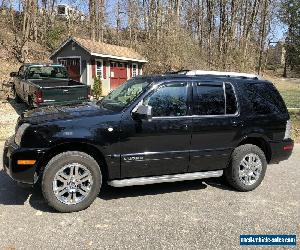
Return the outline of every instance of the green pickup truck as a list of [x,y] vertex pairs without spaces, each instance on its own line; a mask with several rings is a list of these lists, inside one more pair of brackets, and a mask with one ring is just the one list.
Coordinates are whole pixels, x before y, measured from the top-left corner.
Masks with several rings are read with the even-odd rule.
[[61,65],[51,64],[23,64],[20,68],[18,72],[11,72],[10,76],[14,78],[13,85],[16,102],[24,102],[31,108],[42,106],[55,105],[61,105],[79,103],[89,100],[90,94],[90,87],[80,82],[70,79],[67,71],[65,67]]

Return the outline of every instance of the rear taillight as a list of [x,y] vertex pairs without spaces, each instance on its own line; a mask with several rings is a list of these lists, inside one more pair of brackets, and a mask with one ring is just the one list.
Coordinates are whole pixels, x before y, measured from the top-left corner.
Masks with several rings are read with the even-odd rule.
[[39,104],[43,102],[43,95],[42,91],[36,91],[35,94],[35,103]]
[[289,144],[291,145],[285,145],[283,148],[284,151],[288,151],[293,150],[293,144]]
[[291,138],[292,128],[291,122],[289,119],[286,123],[286,127],[284,139],[290,139]]

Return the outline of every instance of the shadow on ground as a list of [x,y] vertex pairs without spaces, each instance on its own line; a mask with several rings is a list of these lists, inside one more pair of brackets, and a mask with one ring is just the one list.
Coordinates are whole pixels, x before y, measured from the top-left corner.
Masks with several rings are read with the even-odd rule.
[[22,186],[21,185],[16,183],[7,176],[3,170],[1,170],[0,173],[0,205],[24,205],[24,204],[33,190],[30,187]]
[[[110,200],[131,197],[135,197],[151,195],[158,195],[168,193],[174,193],[195,190],[201,190],[207,188],[207,186],[211,186],[225,190],[233,191],[233,189],[229,188],[224,182],[222,178],[190,181],[170,183],[165,183],[141,186],[136,186],[120,188],[116,188],[105,185],[102,188],[99,198],[105,200]],[[0,174],[0,205],[24,205],[27,200],[31,206],[35,209],[46,212],[55,213],[56,211],[49,207],[43,197],[40,187],[34,187],[17,183],[12,180],[1,169]]]
[[5,205],[9,206],[24,205],[28,200],[30,205],[34,208],[38,210],[50,212],[56,212],[52,208],[48,206],[43,197],[41,190],[37,187],[33,187],[29,185],[21,184],[14,181],[2,170],[0,170],[0,205]]

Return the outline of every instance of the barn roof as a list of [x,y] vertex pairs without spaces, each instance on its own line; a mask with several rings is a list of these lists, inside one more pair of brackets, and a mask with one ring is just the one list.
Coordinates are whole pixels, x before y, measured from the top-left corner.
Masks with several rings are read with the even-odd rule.
[[101,42],[93,41],[89,39],[85,39],[76,37],[71,37],[61,45],[50,57],[51,58],[56,54],[66,45],[70,42],[72,41],[76,43],[90,54],[90,55],[116,59],[123,60],[141,62],[147,62],[147,60],[141,55],[133,49],[132,48],[114,45]]

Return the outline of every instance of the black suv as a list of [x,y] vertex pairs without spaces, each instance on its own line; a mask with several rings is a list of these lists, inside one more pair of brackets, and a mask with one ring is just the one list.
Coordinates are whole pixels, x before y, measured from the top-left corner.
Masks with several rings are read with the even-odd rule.
[[72,212],[87,208],[99,194],[101,186],[106,183],[116,187],[188,180],[225,176],[229,184],[239,191],[249,191],[255,189],[263,180],[268,163],[277,163],[288,158],[292,154],[293,144],[288,111],[280,95],[272,83],[244,74],[218,74],[197,72],[192,75],[187,73],[139,77],[129,80],[96,104],[89,103],[73,106],[56,106],[40,108],[26,112],[19,118],[15,135],[6,142],[3,155],[4,169],[15,181],[32,184],[41,183],[43,194],[49,205],[62,212]]

